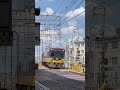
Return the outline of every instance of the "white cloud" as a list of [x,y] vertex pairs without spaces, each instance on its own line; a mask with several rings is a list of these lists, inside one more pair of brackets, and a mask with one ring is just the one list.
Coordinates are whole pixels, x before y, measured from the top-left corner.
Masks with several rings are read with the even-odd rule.
[[46,8],[45,12],[42,12],[43,15],[52,15],[54,12],[52,8]]
[[74,20],[70,20],[68,23],[68,25],[75,26],[77,25],[77,22]]
[[[83,41],[83,37],[81,36],[79,36],[79,40],[82,41]],[[78,39],[78,36],[77,36],[72,39],[75,41]]]
[[[62,33],[62,34],[66,34],[77,33],[78,32],[78,28],[74,26],[69,26],[61,29]],[[82,31],[81,28],[80,30]]]
[[66,27],[61,29],[63,35],[64,34],[71,34],[74,29],[73,27]]
[[63,35],[64,34],[68,34],[68,27],[64,28],[61,29]]
[[81,12],[85,11],[85,8],[83,7],[79,7],[81,8],[75,9],[74,11],[70,11],[64,16],[67,17],[72,18],[73,17],[81,13],[82,13],[79,17],[83,16],[81,17],[85,16],[85,12],[83,13]]

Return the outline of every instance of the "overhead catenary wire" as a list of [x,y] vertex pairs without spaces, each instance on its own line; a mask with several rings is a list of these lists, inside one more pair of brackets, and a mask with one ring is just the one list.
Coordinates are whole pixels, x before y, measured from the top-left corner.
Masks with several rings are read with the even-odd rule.
[[56,14],[56,13],[60,8],[64,2],[66,0],[64,0],[60,3],[59,7],[55,10],[54,14]]
[[[68,22],[74,19],[79,16],[85,12],[85,10],[83,11],[77,15],[70,19],[64,22],[62,20],[63,23],[60,24],[63,25]],[[100,6],[102,5],[95,7],[97,8],[102,7]],[[86,15],[91,13],[91,11],[89,13],[88,11]],[[85,8],[88,8],[92,5],[90,5]],[[57,26],[58,26],[58,25],[57,24]]]
[[[65,8],[64,10],[59,13],[62,14],[68,10],[73,7],[73,5],[78,1],[76,0],[72,0]],[[74,1],[74,2],[73,3],[73,1]],[[69,6],[70,6],[70,7],[69,8]]]
[[[74,2],[69,4],[66,8],[66,11],[63,12],[59,14],[63,14],[61,17],[64,16],[67,12],[66,12],[67,10],[71,9],[75,4],[77,2],[77,0],[75,0],[75,1],[73,0]],[[65,12],[65,13],[64,12]],[[63,14],[64,13],[64,14]]]
[[62,25],[72,20],[85,12],[85,10],[83,11],[77,15],[70,19],[65,22],[62,23],[61,25]]
[[68,17],[69,16],[73,13],[74,13],[74,11],[85,1],[83,0],[82,0],[72,12],[68,15],[66,17],[63,21],[62,19],[62,22],[66,20]]
[[[81,4],[78,4],[76,8],[74,10],[78,8],[84,1],[85,0],[83,0],[79,3]],[[63,25],[63,23],[62,22],[66,20],[68,16],[67,15],[66,19],[65,19],[61,21],[61,25]],[[68,15],[70,15],[74,12],[73,10],[73,12]],[[59,24],[57,25],[54,27],[59,26]],[[67,22],[70,21],[69,19]],[[83,14],[85,12],[84,10]],[[75,17],[77,17],[76,15]],[[80,13],[80,15],[81,15],[81,14]],[[79,16],[79,15],[78,14],[78,16]],[[74,20],[74,17],[73,18]]]
[[[60,12],[60,14],[63,14],[61,17],[62,17],[67,13],[66,11],[72,8],[73,6],[77,2],[77,0],[74,1],[74,0],[71,1],[66,7],[64,10]],[[70,7],[69,7],[70,6]],[[63,13],[64,13],[64,14]]]
[[[78,0],[75,0],[75,1],[73,0],[71,3],[70,2],[68,6],[72,3],[71,7],[69,9],[75,4],[76,1]],[[75,8],[76,9],[78,6],[80,6],[80,4],[82,4],[82,3],[84,0],[82,0],[82,2],[79,4],[79,5],[77,5],[77,7]],[[61,6],[62,3],[64,3],[62,2],[60,5]],[[57,27],[58,25],[55,24]],[[67,14],[65,13],[64,15]],[[74,1],[74,2],[73,2]],[[58,10],[58,9],[57,10]]]

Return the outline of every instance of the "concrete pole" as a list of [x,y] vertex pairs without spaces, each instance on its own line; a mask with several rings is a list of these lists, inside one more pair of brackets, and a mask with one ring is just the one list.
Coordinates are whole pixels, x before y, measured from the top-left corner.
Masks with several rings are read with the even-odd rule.
[[70,35],[69,38],[69,50],[68,48],[69,52],[69,71],[70,69]]

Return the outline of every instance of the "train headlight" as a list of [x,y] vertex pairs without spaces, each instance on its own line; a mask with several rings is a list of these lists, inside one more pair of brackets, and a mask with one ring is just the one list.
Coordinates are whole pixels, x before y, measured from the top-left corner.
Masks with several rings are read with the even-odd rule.
[[58,58],[55,59],[58,60]]

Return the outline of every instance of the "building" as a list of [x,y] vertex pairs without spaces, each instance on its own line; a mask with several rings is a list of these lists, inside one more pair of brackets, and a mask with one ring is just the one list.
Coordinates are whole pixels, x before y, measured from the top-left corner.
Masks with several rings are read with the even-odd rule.
[[[88,13],[90,14],[86,16],[86,28],[85,37],[86,35],[85,41],[86,45],[85,46],[85,55],[86,59],[85,63],[86,68],[85,81],[86,82],[85,89],[88,90],[119,90],[120,88],[120,77],[119,79],[120,73],[120,65],[119,61],[120,49],[120,36],[119,31],[120,31],[119,27],[120,27],[119,17],[120,13],[118,12],[117,3],[119,2],[112,1],[108,4],[111,6],[111,10],[106,4],[106,1],[108,0],[98,0],[94,2],[94,1],[87,0],[86,2],[89,7],[90,4],[90,8],[86,8],[86,14]],[[109,12],[112,10],[112,13]],[[115,4],[117,6],[114,6]],[[114,2],[114,5],[113,4]],[[97,8],[98,7],[100,8]]]
[[40,32],[40,23],[35,23],[35,15],[37,15],[37,17],[40,13],[40,9],[35,9],[35,0],[12,0],[12,23],[13,41],[13,45],[11,46],[1,46],[0,49],[0,63],[4,63],[1,65],[0,74],[0,80],[1,88],[6,88],[9,90],[16,90],[16,85],[18,82],[18,74],[19,76],[21,72],[28,73],[32,73],[34,76],[35,74],[34,66],[35,62],[35,45],[37,45],[39,44]]
[[[77,63],[79,60],[81,64],[82,63],[84,66],[85,62],[85,43],[84,39],[82,40],[78,40],[78,38],[76,38],[73,42],[73,46],[71,45],[67,45],[66,48],[66,58],[65,61],[66,59],[65,63],[66,61],[68,67],[69,62],[69,58],[70,59],[70,63]],[[70,51],[70,55],[69,53]]]
[[[120,64],[119,60],[120,56],[119,57],[120,51],[120,38],[118,37],[112,37],[110,38],[111,37],[103,39],[106,41],[104,41],[105,45],[104,43],[105,51],[104,49],[105,57],[107,57],[108,61],[108,65],[107,68],[108,66],[108,71],[106,71],[106,74],[107,76],[105,80],[107,81],[107,85],[108,87],[113,89],[120,88],[119,86],[120,84],[120,80],[119,75],[120,77],[120,71],[119,73],[120,69],[120,65],[119,62]],[[101,48],[101,44],[99,43],[102,43],[102,40],[98,39],[100,40],[95,41],[97,42],[96,47],[96,51],[99,52],[100,50],[99,49]],[[97,57],[99,57],[98,54]]]
[[[83,64],[85,64],[85,43],[84,39],[82,40],[78,41],[80,40],[75,40],[74,45],[74,61],[78,60]],[[77,60],[77,58],[78,58],[78,59]]]

